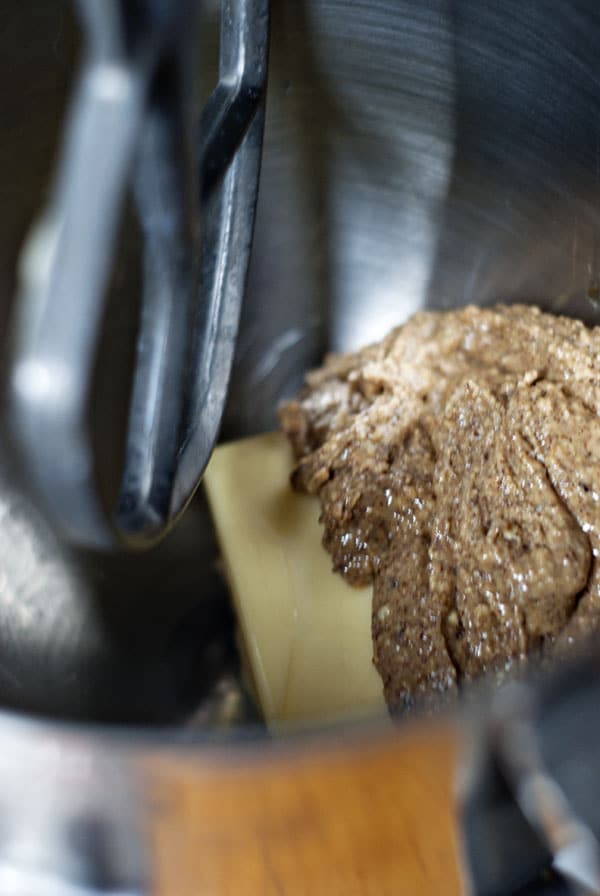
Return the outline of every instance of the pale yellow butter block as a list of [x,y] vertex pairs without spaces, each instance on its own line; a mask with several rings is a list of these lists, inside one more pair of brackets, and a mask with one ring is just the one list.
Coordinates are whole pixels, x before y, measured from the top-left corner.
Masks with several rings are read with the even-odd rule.
[[322,546],[318,499],[293,492],[288,479],[294,462],[286,439],[278,432],[220,446],[214,453],[204,478],[206,488],[229,577],[253,681],[267,722],[274,727],[287,722],[307,722],[386,714],[381,683],[372,663],[371,614],[372,588],[354,589],[331,570],[331,559]]

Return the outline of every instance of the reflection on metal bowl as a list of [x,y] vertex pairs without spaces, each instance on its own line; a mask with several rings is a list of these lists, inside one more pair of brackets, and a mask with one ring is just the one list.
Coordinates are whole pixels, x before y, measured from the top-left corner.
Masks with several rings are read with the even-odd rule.
[[[299,386],[304,372],[329,348],[352,348],[380,336],[420,307],[448,308],[469,302],[528,301],[595,323],[600,321],[600,81],[597,64],[600,12],[594,0],[517,2],[373,0],[273,0],[272,48],[263,166],[252,262],[222,438],[237,437],[273,427],[277,403]],[[0,484],[0,704],[47,716],[89,721],[210,726],[220,719],[242,737],[239,726],[257,719],[239,684],[232,628],[212,527],[201,495],[175,531],[156,551],[140,556],[100,556],[76,552],[59,542],[7,473]],[[20,242],[43,198],[77,50],[77,29],[67,0],[7,6],[0,14],[0,90],[2,94],[0,245],[1,321],[8,322]],[[118,407],[131,360],[125,346],[135,324],[136,244],[134,229],[125,225],[123,249],[115,276],[106,339],[113,347],[109,364],[100,369],[94,424],[105,460],[107,490],[123,412]],[[149,738],[127,731],[128,745],[143,754]],[[206,32],[206,58],[214,58],[212,34]],[[66,737],[46,722],[55,743]],[[15,740],[30,735],[17,724]],[[173,743],[183,736],[169,729]]]

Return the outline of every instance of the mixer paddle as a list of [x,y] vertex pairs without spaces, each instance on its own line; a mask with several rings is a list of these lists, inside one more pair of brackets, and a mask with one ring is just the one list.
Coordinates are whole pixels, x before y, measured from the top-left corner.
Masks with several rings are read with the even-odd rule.
[[[268,0],[224,0],[222,5],[219,80],[199,120],[191,120],[194,96],[192,68],[197,0],[134,3],[130,0],[76,0],[87,38],[84,63],[71,104],[59,164],[48,206],[27,241],[22,260],[11,390],[11,419],[29,481],[68,539],[94,547],[146,547],[162,537],[182,512],[195,491],[216,442],[229,379],[253,233],[263,132],[268,42]],[[115,512],[105,511],[96,485],[94,451],[87,424],[94,360],[98,351],[108,286],[126,194],[131,187],[144,241],[142,307],[120,492]]]

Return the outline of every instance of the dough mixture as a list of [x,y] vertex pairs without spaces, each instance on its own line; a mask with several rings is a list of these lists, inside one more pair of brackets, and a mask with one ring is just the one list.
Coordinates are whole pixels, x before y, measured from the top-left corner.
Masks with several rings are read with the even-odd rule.
[[335,569],[354,585],[373,584],[372,628],[375,664],[382,677],[388,705],[396,711],[451,692],[486,672],[501,677],[533,651],[563,650],[600,624],[600,328],[590,329],[577,321],[546,314],[534,307],[514,305],[484,309],[469,307],[449,312],[421,312],[380,342],[355,353],[329,356],[322,368],[309,374],[302,395],[281,407],[281,422],[299,460],[291,478],[296,489],[320,495],[324,540]]

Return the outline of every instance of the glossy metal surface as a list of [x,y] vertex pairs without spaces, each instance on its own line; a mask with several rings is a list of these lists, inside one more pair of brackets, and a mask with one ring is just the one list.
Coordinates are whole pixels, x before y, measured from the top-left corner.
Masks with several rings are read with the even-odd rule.
[[[596,303],[600,259],[598,255],[600,192],[600,86],[595,57],[600,15],[594,2],[478,2],[474,0],[411,2],[313,0],[279,5],[269,97],[267,137],[251,287],[246,302],[229,417],[232,432],[241,425],[254,430],[273,423],[277,398],[296,387],[301,368],[317,359],[325,347],[353,348],[379,336],[419,308],[520,299],[597,321],[600,317]],[[246,411],[248,395],[252,394],[254,421]]]
[[[273,7],[272,47],[264,157],[255,241],[223,437],[237,436],[274,426],[277,401],[297,388],[306,367],[319,361],[326,348],[348,348],[378,336],[421,306],[446,307],[467,301],[530,300],[596,321],[600,316],[596,302],[600,213],[600,88],[595,59],[600,14],[592,2],[557,3],[393,2],[358,3],[348,0],[278,0]],[[0,699],[13,705],[81,717],[173,721],[195,714],[211,687],[229,689],[235,663],[212,529],[201,496],[166,543],[144,558],[76,553],[58,544],[38,515],[23,511],[16,539],[12,511],[5,513],[0,533],[15,556],[28,555],[28,573],[14,601],[11,569],[0,603],[0,631],[11,639],[0,669]],[[7,4],[0,15],[0,58],[4,124],[0,153],[4,201],[0,208],[0,278],[3,320],[10,312],[19,246],[43,196],[77,52],[77,31],[68,2],[31,3],[28,8]],[[99,472],[108,492],[115,481],[116,451],[124,419],[123,387],[131,359],[118,350],[135,324],[136,230],[127,219],[124,249],[114,274],[105,340],[115,348],[98,372],[93,427],[105,468]],[[206,38],[206,58],[216,58],[218,19],[212,2],[214,29]],[[61,573],[48,578],[42,558],[49,554]],[[54,650],[60,630],[70,649]],[[19,623],[28,604],[32,622]]]
[[71,733],[53,731],[21,721],[0,725],[3,750],[1,769],[2,791],[0,798],[1,833],[0,838],[0,895],[6,896],[141,896],[149,891],[149,860],[142,833],[140,795],[129,759],[124,750],[104,750],[99,742],[94,745]]
[[[184,0],[140,5],[129,0],[80,0],[76,5],[85,29],[83,60],[66,118],[50,200],[36,222],[22,252],[14,331],[14,358],[9,378],[11,419],[28,478],[60,534],[73,543],[98,549],[154,546],[178,519],[196,491],[218,435],[227,391],[252,242],[263,131],[268,42],[268,0],[224,1],[221,17],[218,83],[200,113],[197,88],[202,67],[200,3]],[[94,446],[89,424],[97,356],[123,349],[102,339],[107,292],[122,231],[121,225],[128,191],[132,191],[143,242],[143,287],[121,481],[115,510],[98,495]]]
[[[273,427],[277,402],[298,387],[304,371],[329,348],[350,348],[377,337],[418,308],[519,299],[599,322],[600,158],[600,77],[597,64],[600,12],[596,0],[506,0],[370,0],[274,0],[264,159],[254,248],[223,438]],[[68,550],[18,490],[11,472],[3,479],[0,522],[0,702],[24,709],[83,719],[213,725],[219,720],[247,721],[251,714],[237,682],[232,632],[211,526],[200,495],[164,545],[144,557],[98,556]],[[68,2],[41,0],[24,5],[15,1],[0,8],[0,104],[3,128],[0,144],[0,273],[2,334],[11,307],[19,245],[43,197],[76,54],[76,34]],[[99,371],[93,427],[106,465],[100,474],[108,492],[114,483],[115,445],[125,417],[121,387],[132,360],[117,353]],[[136,319],[127,299],[134,291],[137,247],[134,227],[127,223],[125,247],[115,272],[105,339],[121,345]]]

